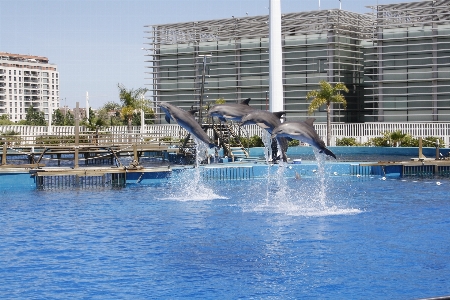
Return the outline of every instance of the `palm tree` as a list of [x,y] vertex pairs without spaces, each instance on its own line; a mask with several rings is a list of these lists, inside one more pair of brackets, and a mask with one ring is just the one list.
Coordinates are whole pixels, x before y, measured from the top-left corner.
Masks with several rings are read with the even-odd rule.
[[119,92],[119,97],[122,104],[121,115],[127,122],[128,127],[128,131],[131,131],[132,121],[134,112],[139,109],[142,109],[145,103],[144,96],[148,89],[144,88],[132,89],[127,90],[123,84],[118,84]]
[[333,87],[329,82],[323,81],[319,81],[320,89],[308,92],[306,98],[312,100],[308,108],[308,114],[311,114],[321,106],[325,104],[327,107],[327,146],[331,145],[330,144],[331,136],[330,127],[331,129],[330,111],[330,107],[331,103],[338,103],[342,104],[345,109],[347,104],[347,103],[344,97],[340,92],[343,91],[347,93],[349,91],[345,84],[340,82],[336,83]]

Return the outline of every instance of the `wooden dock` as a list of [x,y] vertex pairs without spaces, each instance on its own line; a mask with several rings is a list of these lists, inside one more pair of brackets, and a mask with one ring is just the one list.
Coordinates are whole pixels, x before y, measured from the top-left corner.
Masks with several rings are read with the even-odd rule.
[[[178,152],[178,148],[173,148],[168,145],[157,143],[144,143],[138,144],[106,145],[75,145],[63,146],[59,145],[39,146],[18,146],[3,144],[3,149],[1,159],[1,166],[24,168],[30,168],[44,165],[45,159],[56,159],[59,167],[61,161],[68,160],[73,162],[74,169],[78,167],[81,160],[86,165],[90,165],[98,163],[122,166],[120,159],[123,156],[132,156],[134,160],[138,162],[144,153],[155,152],[155,156],[164,157],[164,153]],[[27,157],[27,164],[8,164],[8,160],[15,157]]]
[[29,170],[29,172],[35,180],[36,188],[41,190],[83,188],[114,187],[125,187],[127,183],[141,183],[147,180],[168,178],[172,171],[170,167],[159,167],[145,168],[137,166],[128,166],[130,167],[90,168],[42,168]]
[[431,177],[433,176],[450,177],[450,160],[428,159],[424,159],[413,159],[410,161],[388,161],[384,162],[382,161],[374,163],[363,163],[358,165],[358,167],[354,167],[351,171],[355,175],[398,175],[402,177],[414,176],[421,177]]

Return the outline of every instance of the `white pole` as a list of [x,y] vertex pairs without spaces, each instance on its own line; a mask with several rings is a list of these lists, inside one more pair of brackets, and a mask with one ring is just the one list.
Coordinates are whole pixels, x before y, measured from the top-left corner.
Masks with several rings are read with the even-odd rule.
[[86,92],[86,117],[89,121],[89,99],[88,92]]
[[340,4],[339,8],[341,11],[341,0],[339,0],[339,4]]
[[144,132],[145,126],[145,114],[143,109],[142,108],[140,112],[141,120],[141,124],[140,128],[141,138]]
[[320,0],[319,1],[319,11],[320,9]]
[[284,111],[283,85],[282,78],[282,54],[281,31],[281,7],[280,0],[270,0],[269,23],[269,97],[269,111],[273,112]]

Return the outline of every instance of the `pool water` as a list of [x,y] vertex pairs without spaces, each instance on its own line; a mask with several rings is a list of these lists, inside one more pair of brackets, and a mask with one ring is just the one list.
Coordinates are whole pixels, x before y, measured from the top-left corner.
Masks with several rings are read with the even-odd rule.
[[266,178],[236,181],[203,181],[196,170],[184,170],[167,181],[146,185],[130,185],[122,189],[102,188],[87,190],[38,191],[34,189],[1,189],[0,212],[0,299],[133,299],[168,298],[235,299],[239,298],[276,299],[412,299],[450,295],[450,181],[446,179],[393,178],[321,175],[287,178],[276,172]]

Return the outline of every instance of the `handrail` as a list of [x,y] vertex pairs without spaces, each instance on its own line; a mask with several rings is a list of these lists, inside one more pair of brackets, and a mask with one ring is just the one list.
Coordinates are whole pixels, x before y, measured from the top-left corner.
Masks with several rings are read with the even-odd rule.
[[[108,127],[97,132],[86,130],[88,129],[80,125],[80,144],[129,144],[134,143],[138,144],[157,143],[171,144],[170,140],[181,140],[187,135],[187,131],[176,124],[157,124],[153,125],[145,125],[141,133],[141,126],[133,126],[129,132],[127,126],[118,126]],[[450,123],[413,122],[409,123],[392,122],[390,123],[380,122],[378,123],[331,123],[331,145],[334,146],[336,139],[346,137],[354,137],[359,142],[363,143],[374,137],[382,136],[384,132],[393,132],[399,130],[416,138],[421,137],[434,136],[442,138],[447,147],[450,143]],[[65,144],[72,145],[71,140],[75,133],[74,126],[52,126],[49,132],[49,127],[45,126],[7,125],[0,125],[0,144],[6,142],[25,145]],[[256,135],[262,136],[262,129],[256,125],[245,126],[249,137]],[[325,123],[315,123],[314,126],[319,136],[325,140],[327,129]],[[207,133],[212,139],[213,136],[213,130],[208,130]]]

